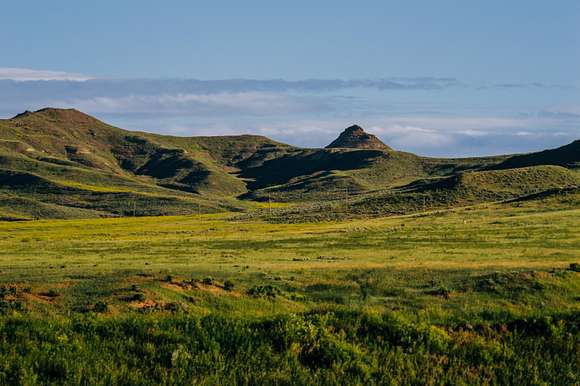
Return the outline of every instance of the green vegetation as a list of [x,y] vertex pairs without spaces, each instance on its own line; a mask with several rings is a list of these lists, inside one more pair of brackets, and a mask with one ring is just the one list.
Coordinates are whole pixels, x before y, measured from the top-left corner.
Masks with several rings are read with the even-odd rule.
[[216,315],[204,316],[133,316],[112,319],[95,315],[76,315],[69,319],[44,322],[20,316],[13,316],[3,319],[0,325],[0,360],[4,365],[0,372],[0,381],[4,384],[36,384],[39,380],[48,383],[111,385],[116,384],[285,384],[289,385],[336,384],[551,384],[568,385],[578,383],[578,315],[564,314],[531,318],[497,317],[496,321],[484,318],[443,327],[390,314],[380,316],[358,311],[338,309],[249,320]]
[[[78,111],[46,108],[35,112],[27,112],[7,120],[0,120],[0,220],[15,220],[174,215],[247,211],[257,206],[256,202],[275,202],[293,204],[278,218],[293,221],[316,221],[356,216],[380,216],[411,213],[432,209],[454,207],[511,199],[549,189],[580,186],[578,174],[574,169],[580,161],[578,141],[560,148],[530,155],[458,159],[433,159],[393,150],[356,125],[346,130],[326,149],[302,149],[279,143],[261,136],[176,137],[126,131],[106,124]],[[348,211],[335,210],[348,200]]]
[[497,168],[515,168],[539,165],[556,165],[579,168],[580,166],[580,140],[577,140],[569,144],[556,149],[545,150],[540,152],[520,155],[511,157],[498,165]]
[[115,384],[138,385],[167,384],[315,384],[468,384],[580,384],[580,182],[578,141],[558,149],[527,155],[461,159],[431,159],[393,150],[358,127],[350,127],[328,149],[300,149],[255,136],[181,138],[123,131],[74,110],[45,109],[0,122],[0,384]]
[[250,384],[263,383],[294,384],[490,384],[574,384],[580,381],[579,281],[580,211],[569,196],[556,195],[544,198],[395,217],[322,223],[273,224],[260,221],[240,221],[235,214],[0,223],[0,269],[4,278],[0,294],[0,383],[19,384],[57,383],[72,384]]
[[580,203],[580,172],[557,166],[537,166],[535,167],[501,170],[461,172],[449,177],[431,178],[419,180],[397,188],[386,189],[352,195],[336,195],[334,199],[304,202],[299,205],[292,205],[276,208],[266,208],[241,215],[241,218],[259,218],[274,222],[295,222],[340,220],[350,218],[367,218],[417,213],[436,210],[445,210],[470,206],[486,203],[547,199],[551,197],[554,204],[558,201],[567,200],[565,206],[577,207]]

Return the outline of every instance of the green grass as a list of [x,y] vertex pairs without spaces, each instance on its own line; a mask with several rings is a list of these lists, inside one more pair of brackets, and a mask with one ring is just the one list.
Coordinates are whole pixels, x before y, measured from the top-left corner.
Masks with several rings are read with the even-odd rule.
[[534,319],[506,318],[501,322],[475,321],[444,328],[422,321],[410,321],[402,316],[389,314],[382,316],[342,309],[331,312],[321,311],[306,314],[277,316],[267,319],[248,320],[217,315],[185,317],[181,315],[110,318],[76,315],[66,320],[38,321],[16,315],[0,321],[0,380],[5,384],[87,384],[106,385],[201,384],[205,385],[226,384],[254,385],[259,384],[301,385],[438,384],[546,384],[569,385],[578,383],[578,317],[568,314]]
[[[477,158],[457,160],[428,159],[401,152],[345,149],[299,149],[254,136],[184,138],[125,132],[76,111],[48,109],[0,122],[0,384],[116,384],[139,385],[168,384],[327,384],[466,384],[580,384],[580,179],[572,164],[576,159],[575,143],[561,149],[524,157],[531,167],[493,171],[508,157]],[[567,166],[536,166],[538,157],[550,164]]]
[[[580,186],[580,172],[557,166],[535,166],[526,168],[502,170],[467,171],[446,177],[433,177],[410,181],[400,186],[380,189],[368,192],[344,189],[339,191],[317,186],[313,194],[324,195],[326,200],[311,200],[305,199],[299,204],[273,210],[254,211],[243,216],[247,218],[260,218],[274,222],[295,222],[341,220],[353,218],[383,217],[389,215],[398,215],[437,210],[445,210],[471,206],[483,203],[503,202],[513,200],[526,200],[532,197],[542,197],[553,196],[553,201],[566,196],[572,207],[580,201],[578,190]],[[277,189],[268,189],[268,198],[277,199]],[[287,196],[297,193],[287,190],[283,193]]]
[[241,221],[232,213],[194,216],[66,220],[0,223],[0,269],[2,276],[0,296],[0,382],[30,384],[55,382],[69,384],[87,383],[168,384],[199,383],[357,384],[524,383],[574,384],[580,380],[578,371],[580,275],[574,263],[580,262],[580,209],[554,201],[531,200],[512,204],[499,204],[397,217],[322,223],[275,224],[258,221]]
[[[539,208],[537,201],[518,206],[495,205],[409,216],[342,222],[318,223],[273,224],[256,221],[239,221],[231,214],[182,217],[157,217],[0,223],[0,268],[6,282],[23,283],[41,288],[67,283],[56,306],[79,295],[78,286],[91,290],[87,283],[98,286],[100,282],[133,282],[151,289],[151,296],[162,300],[161,289],[180,294],[187,292],[161,281],[169,273],[175,282],[211,276],[222,282],[230,278],[239,290],[256,285],[274,285],[306,299],[295,306],[308,307],[318,303],[315,284],[322,284],[320,293],[328,293],[327,288],[336,289],[340,304],[351,301],[356,305],[375,306],[380,310],[388,309],[382,299],[369,298],[360,303],[360,282],[367,280],[381,292],[403,289],[407,301],[412,300],[419,306],[430,302],[444,306],[468,301],[474,295],[453,278],[466,276],[466,280],[498,271],[513,272],[536,270],[548,272],[541,280],[552,280],[558,287],[559,277],[548,271],[566,267],[580,259],[579,209]],[[434,298],[419,288],[442,278],[441,285],[457,291],[452,299]],[[201,288],[200,293],[217,293],[220,299],[236,298],[240,293],[226,294],[217,288]],[[100,299],[115,303],[116,297]],[[118,307],[127,308],[127,304],[119,303]],[[201,301],[196,308],[205,306]]]

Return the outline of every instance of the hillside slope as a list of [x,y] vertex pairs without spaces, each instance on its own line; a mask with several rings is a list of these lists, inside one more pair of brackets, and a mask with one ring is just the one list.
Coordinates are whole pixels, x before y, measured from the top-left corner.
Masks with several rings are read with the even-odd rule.
[[555,149],[546,150],[539,152],[512,156],[494,168],[498,169],[517,168],[522,167],[540,165],[558,165],[567,167],[580,168],[580,140],[577,140],[569,144]]
[[394,150],[358,126],[348,127],[325,149],[303,149],[280,143],[261,136],[245,135],[233,136],[180,137],[128,131],[107,124],[76,110],[47,108],[32,112],[25,112],[11,119],[0,120],[0,219],[64,218],[185,214],[231,210],[244,211],[257,206],[250,201],[277,201],[305,207],[315,216],[318,207],[325,211],[337,202],[348,202],[348,209],[354,213],[380,215],[411,212],[430,207],[457,206],[496,200],[512,199],[541,191],[576,184],[577,173],[569,170],[579,164],[580,141],[552,150],[524,155],[457,159],[434,159]]
[[307,203],[303,205],[260,212],[253,215],[275,222],[292,222],[337,220],[346,218],[377,217],[408,214],[475,205],[485,203],[549,198],[561,192],[575,191],[580,188],[580,173],[558,166],[547,165],[503,170],[462,172],[448,177],[430,178],[415,181],[405,186],[362,194],[351,197],[343,196],[331,201]]
[[[8,193],[33,202],[34,206],[55,205],[67,208],[65,217],[84,217],[88,213],[71,208],[96,210],[92,215],[108,216],[112,215],[179,214],[242,208],[240,203],[226,197],[245,191],[244,184],[207,159],[194,159],[183,149],[167,147],[131,132],[113,127],[75,110],[44,109],[34,113],[28,112],[19,115],[12,119],[0,121],[0,190],[4,195],[3,212],[30,214],[25,205],[18,205],[6,199]],[[26,183],[14,183],[16,177]],[[222,195],[225,199],[216,199],[216,195]],[[48,217],[42,214],[36,217]]]

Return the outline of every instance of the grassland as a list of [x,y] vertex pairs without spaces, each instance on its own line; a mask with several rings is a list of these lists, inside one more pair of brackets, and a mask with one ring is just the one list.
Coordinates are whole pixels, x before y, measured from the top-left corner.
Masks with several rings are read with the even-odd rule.
[[54,384],[150,385],[165,384],[395,385],[476,384],[580,385],[580,181],[578,141],[557,149],[524,155],[458,159],[433,159],[396,151],[358,129],[358,139],[331,149],[301,149],[256,136],[199,137],[183,138],[124,131],[75,110],[44,109],[0,122],[0,384],[21,385]]
[[580,207],[576,190],[568,194],[393,217],[329,222],[278,224],[228,213],[172,217],[137,217],[0,223],[1,316],[0,321],[0,383],[7,384],[437,384],[578,384],[580,380],[580,267]]

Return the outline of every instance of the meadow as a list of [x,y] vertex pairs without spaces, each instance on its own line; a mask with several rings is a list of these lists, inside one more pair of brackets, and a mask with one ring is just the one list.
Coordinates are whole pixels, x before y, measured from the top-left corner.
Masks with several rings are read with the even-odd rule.
[[471,384],[580,384],[580,209],[557,201],[531,201],[527,202],[488,204],[402,216],[307,223],[279,223],[232,213],[166,217],[136,217],[72,220],[48,220],[0,223],[0,384]]

